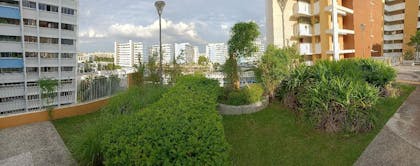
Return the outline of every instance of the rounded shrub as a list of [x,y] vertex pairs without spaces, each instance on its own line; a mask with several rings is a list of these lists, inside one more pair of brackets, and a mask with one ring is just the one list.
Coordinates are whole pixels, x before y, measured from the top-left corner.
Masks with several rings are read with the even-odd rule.
[[231,105],[239,106],[240,105],[247,105],[255,103],[261,101],[264,93],[264,89],[262,85],[260,84],[252,84],[244,87],[238,90],[226,89],[220,98],[219,97],[219,102],[224,104]]
[[220,88],[217,81],[197,76],[186,76],[179,79],[174,87],[171,88],[160,100],[143,110],[129,116],[120,119],[113,123],[112,128],[106,131],[102,140],[104,159],[106,165],[226,165],[228,162],[229,150],[229,146],[225,138],[221,117],[216,110],[217,100]]

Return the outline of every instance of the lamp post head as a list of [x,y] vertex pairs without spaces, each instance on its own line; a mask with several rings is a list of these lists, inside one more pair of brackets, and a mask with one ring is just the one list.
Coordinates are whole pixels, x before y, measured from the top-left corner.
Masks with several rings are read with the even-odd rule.
[[165,2],[163,1],[156,1],[155,4],[155,6],[159,15],[161,15],[164,7],[165,6]]

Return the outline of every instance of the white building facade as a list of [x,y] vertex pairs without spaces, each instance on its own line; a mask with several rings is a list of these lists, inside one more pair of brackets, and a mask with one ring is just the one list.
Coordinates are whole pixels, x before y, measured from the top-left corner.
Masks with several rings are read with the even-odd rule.
[[227,61],[228,55],[228,48],[226,44],[224,43],[209,43],[206,47],[206,55],[211,63],[225,64],[226,59]]
[[175,59],[178,64],[190,64],[194,63],[195,56],[194,53],[194,48],[191,44],[187,43],[179,43],[181,44],[175,43],[174,45]]
[[[53,1],[41,0],[9,0],[0,2],[0,111],[0,116],[10,114],[27,112],[39,110],[48,105],[61,106],[75,103],[77,94],[76,83],[77,54],[78,8],[78,0],[57,0]],[[42,101],[38,80],[47,78],[59,81],[56,90],[56,94],[51,103],[46,103]]]
[[[165,64],[169,64],[173,63],[174,57],[174,53],[172,51],[172,45],[170,44],[162,44],[163,58],[162,63]],[[154,45],[151,47],[149,47],[149,51],[148,55],[149,61],[152,56],[156,56],[155,58],[156,63],[160,62],[159,61],[160,50],[160,46],[158,45]]]
[[115,42],[114,45],[114,64],[124,67],[132,67],[140,64],[140,62],[144,63],[143,56],[143,44],[140,42],[134,42],[130,40],[129,43],[119,43]]

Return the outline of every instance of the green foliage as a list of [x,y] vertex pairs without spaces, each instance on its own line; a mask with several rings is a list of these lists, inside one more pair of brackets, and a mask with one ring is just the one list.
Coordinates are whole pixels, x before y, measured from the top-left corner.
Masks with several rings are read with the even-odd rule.
[[224,136],[224,130],[221,121],[221,117],[215,109],[217,104],[216,100],[219,93],[218,81],[213,80],[209,80],[203,77],[193,76],[186,76],[179,79],[177,83],[157,102],[145,109],[130,116],[126,116],[117,120],[112,124],[112,128],[106,131],[102,141],[105,161],[105,165],[225,165],[228,161],[229,147]]
[[406,51],[403,55],[404,60],[414,60],[414,55],[413,51]]
[[258,84],[254,84],[247,86],[238,90],[226,89],[222,96],[221,95],[218,102],[230,105],[235,105],[237,106],[242,105],[246,105],[255,103],[261,101],[264,93],[264,89],[262,85]]
[[205,56],[200,56],[198,59],[198,64],[203,66],[208,65],[209,61]]
[[43,101],[43,106],[46,106],[47,108],[49,119],[52,120],[53,118],[53,107],[49,105],[51,105],[54,99],[53,99],[57,94],[56,89],[57,91],[58,81],[59,80],[56,80],[48,78],[46,78],[38,80],[38,84],[41,90],[41,97]]
[[254,42],[260,34],[258,25],[254,22],[241,22],[234,25],[231,30],[231,37],[228,43],[228,49],[229,57],[224,66],[224,71],[229,82],[235,90],[240,88],[239,75],[239,71],[237,62],[239,57],[249,57],[254,53],[258,51],[258,47],[256,46]]
[[318,127],[325,130],[333,132],[343,131],[354,132],[361,132],[370,130],[373,126],[375,117],[372,113],[372,107],[378,99],[379,95],[379,90],[381,90],[387,85],[396,79],[396,73],[394,69],[380,62],[369,59],[350,59],[336,62],[326,61],[319,61],[313,66],[298,66],[281,85],[280,96],[282,96],[284,101],[287,106],[296,110],[301,110]]
[[259,80],[264,86],[266,91],[268,92],[271,99],[275,97],[275,92],[278,87],[283,79],[287,76],[291,68],[292,58],[293,60],[296,53],[295,51],[294,53],[292,48],[288,48],[280,49],[273,45],[269,45],[264,55],[263,55],[256,71],[256,75]]
[[111,58],[105,57],[95,57],[95,59],[94,57],[95,61],[102,62],[114,62],[114,58],[110,57]]
[[78,137],[71,143],[74,148],[75,153],[75,157],[78,161],[80,165],[101,165],[104,160],[103,151],[104,151],[102,141],[105,133],[113,127],[114,123],[127,116],[131,116],[133,114],[155,102],[160,99],[167,90],[167,88],[154,85],[148,85],[141,87],[134,87],[111,98],[109,102],[102,110],[100,115],[97,120],[93,123],[85,127],[81,133],[81,137]]
[[152,83],[156,84],[160,82],[159,69],[158,65],[156,64],[158,55],[156,54],[153,55],[149,57],[149,62],[147,64],[148,77],[147,80],[152,82]]

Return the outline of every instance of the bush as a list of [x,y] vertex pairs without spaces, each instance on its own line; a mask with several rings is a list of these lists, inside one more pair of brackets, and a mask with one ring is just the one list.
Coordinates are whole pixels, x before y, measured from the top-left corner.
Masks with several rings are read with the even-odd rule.
[[178,80],[176,85],[169,90],[160,100],[147,108],[130,116],[126,116],[113,123],[112,128],[105,132],[102,142],[103,146],[103,152],[106,165],[226,165],[228,161],[229,147],[224,134],[224,129],[221,122],[221,117],[215,109],[217,104],[217,98],[220,92],[219,85],[217,81],[195,76],[186,76]]
[[235,106],[242,105],[246,105],[255,103],[261,101],[264,93],[264,88],[259,84],[252,84],[238,90],[225,89],[224,94],[220,97],[219,102],[222,103],[230,105],[237,105]]
[[380,62],[369,59],[349,59],[336,62],[326,61],[319,61],[313,66],[300,66],[293,70],[289,77],[282,82],[279,94],[282,98],[285,105],[295,110],[303,113],[318,127],[327,131],[334,132],[342,131],[355,132],[361,132],[371,130],[376,115],[372,113],[372,107],[376,102],[379,96],[379,92],[396,79],[396,73],[394,69]]

